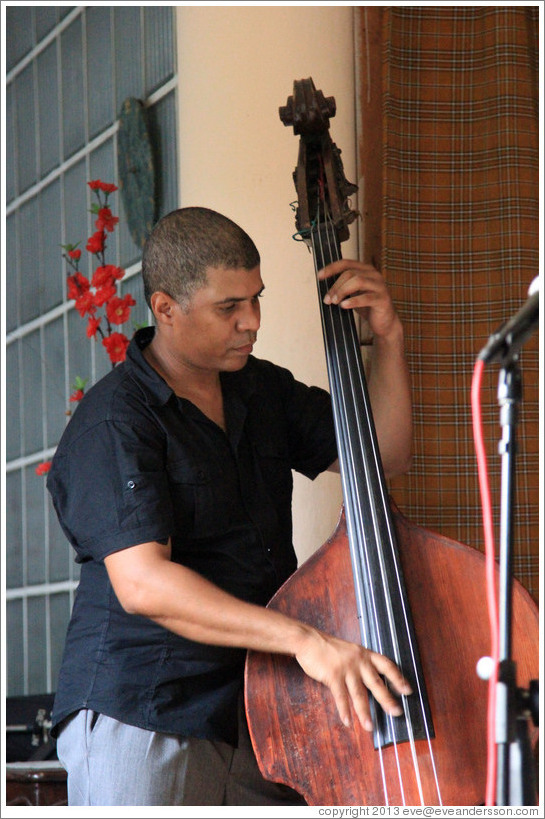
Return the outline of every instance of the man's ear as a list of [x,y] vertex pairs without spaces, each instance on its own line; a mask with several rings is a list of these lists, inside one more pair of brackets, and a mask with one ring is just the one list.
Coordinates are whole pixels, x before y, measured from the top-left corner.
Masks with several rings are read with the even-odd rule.
[[163,291],[156,291],[151,295],[150,302],[152,311],[157,321],[166,324],[170,324],[172,320],[172,316],[174,308],[177,303],[172,297]]

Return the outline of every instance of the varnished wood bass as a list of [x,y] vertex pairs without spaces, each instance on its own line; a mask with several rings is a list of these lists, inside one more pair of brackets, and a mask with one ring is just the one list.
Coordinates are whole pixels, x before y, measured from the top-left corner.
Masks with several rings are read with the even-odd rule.
[[[337,438],[344,501],[337,528],[330,538],[283,586],[268,605],[332,634],[360,643],[395,660],[411,683],[414,694],[403,698],[403,716],[387,717],[371,697],[374,731],[367,734],[356,721],[349,729],[340,722],[330,690],[307,677],[293,658],[249,652],[246,668],[246,709],[251,736],[262,773],[269,779],[285,783],[300,792],[310,805],[483,805],[486,783],[488,684],[477,677],[476,663],[490,651],[484,556],[480,552],[412,524],[396,509],[386,490],[354,320],[351,312],[322,302],[327,284],[318,280],[318,291]],[[297,231],[312,249],[316,271],[340,257],[340,247],[355,216],[347,198],[356,190],[345,178],[339,151],[329,136],[329,118],[335,114],[335,99],[323,97],[310,79],[298,81],[280,116],[301,138],[294,179],[298,196]],[[519,582],[513,585],[513,654],[521,687],[538,677],[538,608]]]

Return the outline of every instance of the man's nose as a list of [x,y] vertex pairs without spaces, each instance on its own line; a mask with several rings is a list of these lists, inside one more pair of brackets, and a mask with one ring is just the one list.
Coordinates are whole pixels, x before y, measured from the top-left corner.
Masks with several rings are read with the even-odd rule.
[[242,332],[246,331],[257,332],[260,326],[260,305],[256,300],[255,304],[251,302],[243,305],[239,314],[237,324],[237,329]]

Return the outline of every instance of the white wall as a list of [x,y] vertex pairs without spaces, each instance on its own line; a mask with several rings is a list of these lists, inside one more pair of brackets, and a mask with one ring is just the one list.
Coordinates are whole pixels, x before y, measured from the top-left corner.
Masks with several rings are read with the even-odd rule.
[[[235,220],[251,235],[260,250],[266,294],[262,302],[262,327],[254,353],[288,367],[302,381],[327,386],[312,257],[304,245],[291,238],[296,229],[290,203],[296,198],[291,174],[296,164],[299,138],[279,120],[278,109],[292,92],[294,80],[312,77],[317,88],[337,100],[337,116],[331,120],[331,136],[341,149],[347,178],[356,182],[355,160],[353,7],[345,6],[304,6],[182,6],[178,8],[179,129],[180,159],[180,204],[210,206]],[[296,475],[294,503],[295,544],[300,560],[308,556],[333,532],[341,505],[340,479],[328,473],[313,482]],[[343,245],[343,257],[357,256],[355,238]]]

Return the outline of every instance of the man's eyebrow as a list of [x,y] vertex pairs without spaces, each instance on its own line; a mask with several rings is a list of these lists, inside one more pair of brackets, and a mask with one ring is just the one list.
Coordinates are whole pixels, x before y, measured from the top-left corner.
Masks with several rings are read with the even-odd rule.
[[265,288],[264,284],[255,294],[249,297],[228,297],[222,300],[215,302],[216,305],[220,305],[230,303],[236,303],[244,301],[248,299],[252,299],[258,297],[263,294]]

